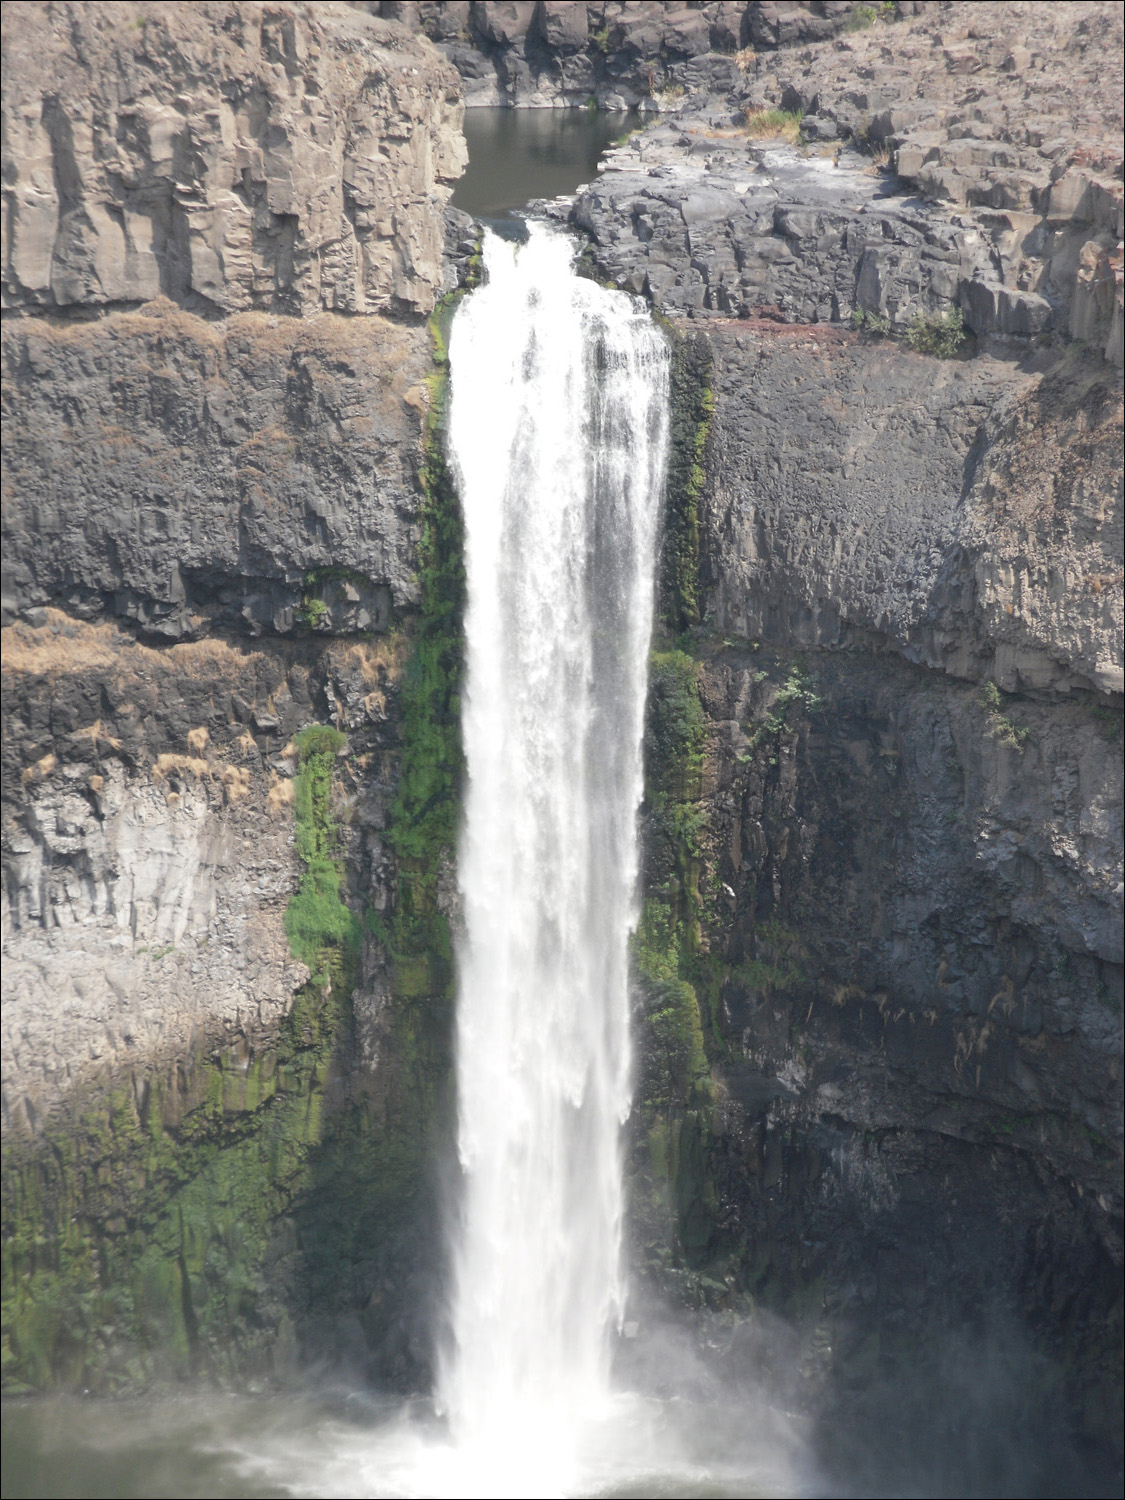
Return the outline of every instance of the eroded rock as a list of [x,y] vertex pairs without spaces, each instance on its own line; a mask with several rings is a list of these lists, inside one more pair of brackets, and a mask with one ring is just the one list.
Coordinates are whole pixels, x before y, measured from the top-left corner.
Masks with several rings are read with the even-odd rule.
[[442,205],[464,166],[459,79],[425,39],[383,20],[341,5],[128,4],[12,7],[4,30],[4,308],[73,310],[140,303],[162,296],[208,315],[258,309],[304,314],[328,308],[350,313],[429,312],[441,286]]

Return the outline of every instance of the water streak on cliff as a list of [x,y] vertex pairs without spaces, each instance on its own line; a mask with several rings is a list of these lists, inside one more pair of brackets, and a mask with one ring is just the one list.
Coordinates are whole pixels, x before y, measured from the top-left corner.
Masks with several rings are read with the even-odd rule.
[[571,243],[534,225],[522,249],[489,236],[485,248],[486,283],[459,310],[451,335],[452,397],[449,444],[460,479],[466,526],[468,678],[463,725],[469,780],[459,869],[465,916],[458,1026],[459,1145],[465,1188],[456,1235],[452,1354],[443,1373],[442,1393],[458,1448],[480,1454],[483,1493],[560,1493],[585,1418],[598,1415],[608,1390],[608,1338],[622,1308],[620,1131],[631,1102],[627,938],[633,922],[637,871],[636,813],[642,789],[641,736],[653,594],[654,552],[667,437],[667,348],[639,303],[574,275]]

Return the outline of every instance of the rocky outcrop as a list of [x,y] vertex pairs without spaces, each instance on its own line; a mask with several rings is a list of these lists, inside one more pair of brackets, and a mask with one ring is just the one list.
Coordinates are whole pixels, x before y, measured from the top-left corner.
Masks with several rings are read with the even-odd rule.
[[813,0],[812,4],[762,0],[710,0],[690,4],[680,0],[518,0],[495,4],[488,0],[372,0],[368,7],[428,34],[461,73],[469,106],[584,107],[592,99],[601,109],[660,108],[689,88],[725,89],[737,75],[733,56],[741,51],[744,62],[753,52],[821,40],[857,23],[852,0]]
[[878,638],[910,659],[971,680],[990,678],[1007,691],[1122,691],[1121,387],[1102,365],[1075,358],[1044,374],[1009,357],[943,361],[850,333],[726,323],[711,330],[716,401],[704,549],[708,609],[718,632],[792,645],[848,645]]
[[[1122,43],[1120,7],[1094,3],[1057,7],[982,4],[875,7],[839,5],[387,5],[383,10],[428,33],[458,68],[473,104],[638,106],[676,120],[608,156],[603,182],[581,196],[572,221],[594,239],[601,274],[646,294],[670,311],[707,310],[748,317],[758,305],[778,309],[790,322],[846,318],[854,309],[903,326],[915,312],[956,308],[976,333],[1030,338],[1052,330],[1100,350],[1117,366],[1122,361]],[[768,139],[779,130],[800,141],[796,149]]]
[[110,6],[15,4],[7,11],[4,35],[4,151],[3,306],[7,309],[78,311],[144,303],[161,296],[208,316],[254,309],[303,314],[328,309],[349,313],[429,312],[441,287],[442,205],[464,165],[458,77],[425,40],[373,16],[339,5],[126,4]]
[[106,612],[133,620],[150,635],[174,640],[229,626],[255,635],[317,624],[320,628],[381,629],[417,599],[418,469],[430,358],[426,333],[381,320],[276,319],[250,313],[211,323],[162,301],[106,322],[65,324],[19,318],[4,325],[5,413],[4,607],[7,619],[30,607],[55,602],[89,618]]
[[[929,201],[972,209],[972,222],[996,260],[996,274],[965,290],[961,304],[974,327],[989,319],[999,331],[1031,332],[1025,311],[1036,297],[1057,310],[1059,322],[1071,336],[1100,348],[1118,366],[1122,358],[1122,21],[1120,7],[1091,3],[1060,7],[986,3],[954,6],[917,6],[917,17],[894,27],[877,24],[820,47],[763,59],[739,93],[749,110],[780,106],[800,115],[811,140],[855,140],[893,167],[901,180]],[[1004,312],[1003,303],[1012,296],[1021,310]]]
[[[913,317],[957,312],[977,335],[1028,338],[1054,331],[1099,349],[1112,364],[1122,364],[1122,206],[1119,73],[1111,79],[1105,56],[1121,55],[1120,12],[1103,6],[1020,13],[1027,45],[1008,51],[1013,8],[977,5],[955,36],[942,9],[889,28],[876,26],[803,51],[748,58],[721,95],[696,92],[677,103],[675,120],[647,131],[606,156],[600,181],[579,194],[569,219],[592,238],[599,272],[671,311],[751,316],[759,309],[790,322],[836,321],[861,314],[903,330]],[[1067,58],[1089,103],[1078,128],[1068,119],[1070,100],[1058,70],[1041,66],[1048,51]],[[986,73],[989,103],[980,103]]]
[[[991,275],[991,258],[978,230],[920,202],[878,175],[860,154],[812,155],[783,141],[755,142],[721,115],[693,115],[654,127],[607,154],[599,181],[580,191],[573,205],[549,210],[588,234],[598,274],[647,297],[666,314],[766,317],[793,323],[838,322],[869,314],[901,332],[916,318],[940,317],[966,298],[966,288]],[[1016,293],[1008,299],[1025,310],[1024,334],[1042,330],[1051,311],[1045,302]],[[998,327],[997,319],[973,321],[983,332]]]

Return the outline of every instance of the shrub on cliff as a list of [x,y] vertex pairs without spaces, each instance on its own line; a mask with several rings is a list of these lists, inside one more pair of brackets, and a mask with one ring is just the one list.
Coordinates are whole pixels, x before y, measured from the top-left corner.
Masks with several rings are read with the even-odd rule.
[[940,358],[952,358],[961,351],[967,336],[960,309],[955,306],[943,314],[927,315],[921,312],[917,313],[909,326],[905,338],[906,345],[915,352],[930,354]]

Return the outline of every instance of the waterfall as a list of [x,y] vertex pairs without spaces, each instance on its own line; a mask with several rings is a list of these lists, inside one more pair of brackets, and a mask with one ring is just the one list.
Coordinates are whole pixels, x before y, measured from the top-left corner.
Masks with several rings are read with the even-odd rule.
[[450,455],[459,478],[466,530],[467,674],[463,723],[468,782],[459,868],[464,917],[457,1026],[458,1140],[465,1187],[455,1239],[451,1349],[439,1390],[458,1449],[481,1454],[483,1494],[561,1492],[582,1424],[602,1410],[607,1395],[610,1335],[623,1310],[621,1132],[630,1107],[628,936],[635,921],[636,815],[642,789],[641,746],[658,514],[667,439],[668,354],[664,339],[639,302],[575,275],[571,243],[535,224],[522,248],[486,234],[483,284],[459,308],[451,333]]

